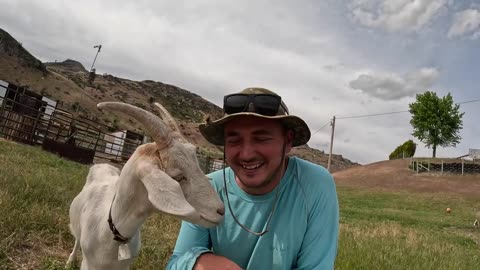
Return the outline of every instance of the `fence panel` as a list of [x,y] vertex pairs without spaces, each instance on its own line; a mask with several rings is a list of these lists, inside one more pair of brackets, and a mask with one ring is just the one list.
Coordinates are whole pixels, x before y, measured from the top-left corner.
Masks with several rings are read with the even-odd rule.
[[[22,143],[34,145],[41,145],[44,150],[56,153],[66,158],[87,164],[102,161],[108,161],[121,164],[125,163],[138,146],[142,144],[144,135],[126,130],[109,133],[110,127],[96,121],[78,116],[58,108],[40,100],[37,94],[30,96],[24,92],[19,92],[18,87],[9,88],[0,84],[1,93],[0,100],[0,137]],[[199,155],[198,159],[201,168],[206,174],[224,167],[222,160],[218,160],[207,156]]]
[[480,160],[476,159],[471,160],[461,159],[423,158],[413,158],[409,166],[411,170],[417,173],[426,173],[455,174],[463,175],[470,174],[480,174]]
[[[37,145],[49,144],[42,148],[54,152],[66,157],[83,163],[87,162],[73,152],[94,153],[94,157],[102,160],[106,160],[123,163],[129,158],[134,151],[143,141],[128,139],[123,137],[119,137],[114,134],[108,134],[108,126],[82,117],[76,116],[69,112],[54,107],[46,102],[42,102],[35,96],[30,96],[24,93],[17,91],[17,88],[5,88],[2,84],[1,87],[5,93],[0,99],[0,136],[6,139],[28,144]],[[120,152],[109,152],[105,150],[107,143],[109,143],[111,148],[122,149]],[[109,137],[113,138],[114,142],[106,142],[107,133]]]

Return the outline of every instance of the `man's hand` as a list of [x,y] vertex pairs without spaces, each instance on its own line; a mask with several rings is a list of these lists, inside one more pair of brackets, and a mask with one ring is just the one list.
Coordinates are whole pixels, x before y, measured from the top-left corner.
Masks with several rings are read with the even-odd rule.
[[218,256],[212,253],[205,253],[201,255],[200,255],[197,260],[193,268],[193,270],[215,270],[219,269],[228,270],[243,270],[237,264],[230,260],[222,256]]

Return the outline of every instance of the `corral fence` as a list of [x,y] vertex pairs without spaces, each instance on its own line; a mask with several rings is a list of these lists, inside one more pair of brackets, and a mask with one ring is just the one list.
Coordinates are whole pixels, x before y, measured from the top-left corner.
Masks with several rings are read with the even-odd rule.
[[198,154],[200,155],[197,155],[200,167],[206,173],[208,173],[219,170],[224,168],[224,164],[223,160],[219,159],[216,159],[208,156],[202,155]]
[[[0,137],[25,144],[40,145],[44,150],[52,152],[71,160],[86,164],[90,164],[105,161],[120,164],[124,164],[139,145],[148,142],[149,138],[141,132],[127,130],[113,131],[112,127],[84,117],[76,115],[64,110],[57,108],[57,102],[42,96],[23,87],[0,81]],[[201,168],[207,173],[222,167],[223,161],[199,154],[198,157]]]
[[409,165],[409,169],[418,174],[423,173],[453,174],[461,175],[480,174],[480,159],[474,159],[470,160],[462,158],[455,159],[443,158],[412,158]]

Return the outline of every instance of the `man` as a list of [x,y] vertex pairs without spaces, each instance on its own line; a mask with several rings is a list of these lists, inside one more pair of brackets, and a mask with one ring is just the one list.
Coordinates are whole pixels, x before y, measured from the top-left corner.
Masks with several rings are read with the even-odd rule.
[[310,137],[310,130],[301,118],[289,114],[286,106],[278,95],[271,91],[261,88],[247,88],[241,92],[224,97],[224,117],[215,121],[208,121],[199,127],[201,133],[211,143],[224,147],[224,156],[229,167],[208,175],[226,207],[224,221],[217,226],[209,229],[183,222],[173,254],[166,269],[192,269],[197,270],[212,269],[250,269],[259,270],[282,269],[333,269],[337,250],[339,219],[338,203],[333,176],[324,168],[296,157],[286,157],[292,147],[306,144]]

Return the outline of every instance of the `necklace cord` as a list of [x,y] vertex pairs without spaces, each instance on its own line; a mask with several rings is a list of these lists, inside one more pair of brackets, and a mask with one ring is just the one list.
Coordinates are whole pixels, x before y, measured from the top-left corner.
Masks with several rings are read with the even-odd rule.
[[[278,200],[280,181],[275,188],[276,189],[274,202],[266,223],[265,226],[265,230],[264,230],[260,232],[256,232],[241,223],[235,215],[231,207],[229,199],[225,173],[226,169],[225,165],[226,161],[225,149],[224,151],[224,162],[222,172],[223,170],[223,178],[224,184],[227,203],[229,210],[229,211],[232,216],[234,220],[241,228],[250,233],[257,236],[262,236],[268,232],[269,230],[269,226],[272,218],[275,211]],[[282,161],[277,169],[277,173],[281,173],[282,165],[285,161],[285,144],[283,145],[282,154]]]

